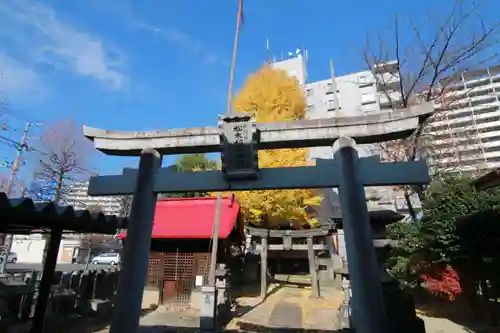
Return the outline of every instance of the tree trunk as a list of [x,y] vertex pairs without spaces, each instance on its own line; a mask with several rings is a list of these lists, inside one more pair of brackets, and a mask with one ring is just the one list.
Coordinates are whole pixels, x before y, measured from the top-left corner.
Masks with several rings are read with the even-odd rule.
[[404,196],[408,209],[410,216],[411,217],[413,221],[415,221],[417,220],[417,216],[412,204],[408,188],[406,187],[405,186],[404,192]]
[[[64,172],[60,170],[56,188],[55,190],[54,197],[52,202],[56,205],[58,205],[61,197],[61,193],[63,185],[64,176],[65,174]],[[42,265],[44,265],[48,250],[48,246],[49,242],[48,242],[50,235],[46,233],[44,235],[43,233],[43,238],[45,241],[42,258]]]

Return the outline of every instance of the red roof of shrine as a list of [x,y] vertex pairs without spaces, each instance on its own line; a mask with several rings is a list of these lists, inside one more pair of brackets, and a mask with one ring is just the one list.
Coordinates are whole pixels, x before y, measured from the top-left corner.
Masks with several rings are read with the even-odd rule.
[[[217,198],[213,197],[197,197],[195,198],[175,198],[159,199],[157,203],[152,234],[152,238],[159,239],[206,239],[212,237]],[[219,238],[223,239],[228,237],[235,227],[238,220],[238,215],[240,210],[240,206],[234,197],[225,197],[222,202]],[[126,232],[117,235],[118,238],[126,238]],[[242,232],[244,226],[239,226]]]

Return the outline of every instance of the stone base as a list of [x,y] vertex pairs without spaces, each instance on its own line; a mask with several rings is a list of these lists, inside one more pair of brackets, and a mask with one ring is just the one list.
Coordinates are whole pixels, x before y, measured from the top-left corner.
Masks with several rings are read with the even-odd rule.
[[93,312],[96,315],[100,317],[104,317],[108,316],[111,312],[113,308],[113,302],[109,300],[102,300],[94,299],[90,301],[90,308]]
[[28,322],[16,324],[8,327],[5,332],[8,333],[28,333],[32,329],[32,325],[33,326],[31,321],[26,321]]
[[110,314],[113,308],[113,302],[110,300],[105,300],[93,299],[89,300],[83,299],[78,299],[76,308],[77,308],[78,313],[85,315],[96,316],[106,316]]
[[388,333],[400,333],[403,327],[405,333],[425,333],[425,326],[422,320],[417,317],[413,297],[400,289],[398,281],[388,282],[382,283],[388,326]]
[[196,288],[198,289],[194,289],[191,293],[190,304],[190,308],[191,310],[200,311],[201,309],[202,304],[203,300],[203,295],[200,289]]
[[341,304],[337,313],[338,321],[341,329],[347,329],[352,328],[352,325],[350,311],[350,306],[346,303],[345,302]]
[[142,303],[141,305],[141,309],[149,309],[153,307],[156,307],[160,305],[159,302],[160,293],[158,289],[145,289],[143,293]]
[[200,332],[214,332],[217,326],[216,323],[216,315],[217,293],[216,288],[212,286],[202,286],[201,291],[202,295],[200,307]]

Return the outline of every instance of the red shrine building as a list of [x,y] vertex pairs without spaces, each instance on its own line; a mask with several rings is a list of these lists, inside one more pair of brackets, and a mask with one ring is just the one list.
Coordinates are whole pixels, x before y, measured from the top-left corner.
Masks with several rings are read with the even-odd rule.
[[[213,229],[215,218],[217,197],[196,197],[194,198],[175,198],[159,199],[156,206],[150,251],[146,289],[158,295],[157,304],[161,304],[171,308],[199,308],[199,293],[202,285],[208,283],[208,274],[210,266],[210,257]],[[221,208],[217,264],[225,264],[227,269],[231,271],[231,276],[237,277],[242,268],[241,247],[245,240],[243,221],[240,215],[240,206],[233,196],[223,198]],[[126,232],[117,236],[126,242]]]

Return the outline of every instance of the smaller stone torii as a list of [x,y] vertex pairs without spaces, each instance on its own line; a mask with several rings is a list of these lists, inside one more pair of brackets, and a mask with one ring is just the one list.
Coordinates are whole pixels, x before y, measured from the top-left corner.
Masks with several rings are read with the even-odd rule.
[[[140,156],[139,169],[135,172],[113,176],[101,176],[90,178],[89,195],[133,195],[129,224],[129,241],[125,244],[123,268],[110,333],[136,333],[138,328],[142,295],[145,283],[150,242],[157,194],[162,193],[197,191],[229,191],[306,188],[338,188],[342,213],[352,289],[352,306],[354,327],[358,333],[386,333],[387,325],[381,286],[370,230],[364,187],[412,184],[424,184],[430,181],[427,167],[424,161],[397,163],[382,163],[378,157],[359,158],[354,144],[369,144],[408,137],[434,110],[430,103],[407,109],[356,117],[343,117],[327,119],[294,121],[274,124],[255,124],[249,115],[243,114],[224,118],[218,127],[142,132],[122,132],[102,130],[84,127],[84,135],[93,140],[96,148],[109,155]],[[317,161],[316,166],[288,168],[259,169],[257,150],[262,149],[299,148],[333,145],[334,159]],[[161,166],[161,154],[205,153],[221,152],[222,170],[186,173],[175,173]],[[208,286],[204,307],[213,309],[211,313],[202,313],[202,323],[207,322],[203,317],[212,317],[212,328],[215,314],[215,286]]]
[[[303,230],[273,230],[249,227],[248,228],[252,236],[256,236],[260,238],[260,242],[257,247],[259,251],[261,258],[260,262],[261,266],[260,272],[261,290],[260,294],[263,300],[267,297],[268,279],[268,251],[281,251],[298,250],[300,251],[307,250],[309,266],[309,270],[311,278],[312,297],[319,297],[320,295],[315,259],[315,251],[328,251],[333,247],[333,243],[329,227],[316,228]],[[269,238],[281,239],[283,244],[269,244]],[[324,244],[314,244],[313,239],[320,237],[325,240]],[[306,239],[307,244],[294,244],[293,239]]]

